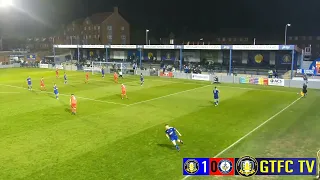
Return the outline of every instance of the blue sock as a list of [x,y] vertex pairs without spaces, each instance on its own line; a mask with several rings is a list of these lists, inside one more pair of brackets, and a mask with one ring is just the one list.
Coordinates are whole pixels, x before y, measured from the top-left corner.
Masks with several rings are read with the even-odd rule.
[[178,151],[180,151],[180,149],[178,145],[175,146]]

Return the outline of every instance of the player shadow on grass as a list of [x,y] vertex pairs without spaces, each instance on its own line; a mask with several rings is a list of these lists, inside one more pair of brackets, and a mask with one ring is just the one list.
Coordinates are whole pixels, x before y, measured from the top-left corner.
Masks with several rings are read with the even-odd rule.
[[175,149],[173,145],[165,144],[156,144],[160,147],[170,149],[170,150]]
[[208,108],[213,106],[214,104],[215,106],[214,101],[210,100],[210,102],[209,100],[207,105],[199,105],[200,108]]
[[35,90],[31,90],[31,92],[37,95],[40,94]]
[[130,86],[141,86],[141,84],[130,84]]
[[52,94],[54,93],[51,93],[45,92],[46,95],[51,98],[55,99],[57,98],[53,95]]
[[87,85],[92,86],[101,87],[102,84],[98,83],[91,83],[90,82],[86,83]]

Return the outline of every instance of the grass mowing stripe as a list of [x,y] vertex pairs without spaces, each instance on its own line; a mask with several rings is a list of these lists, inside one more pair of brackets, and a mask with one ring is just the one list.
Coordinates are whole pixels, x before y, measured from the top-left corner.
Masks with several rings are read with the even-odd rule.
[[[118,103],[110,101],[106,101],[93,99],[84,97],[81,97],[77,96],[77,98],[82,99],[93,101],[105,103],[118,105],[127,106],[126,104]],[[27,89],[27,88],[16,86],[1,84],[0,85],[10,87],[24,89],[28,90]],[[39,92],[47,94],[51,94],[51,92],[47,92],[35,90],[32,91]],[[65,96],[69,96],[71,95],[64,94],[60,94],[58,95]]]
[[0,94],[17,94],[22,92],[0,92]]
[[138,102],[127,105],[127,106],[131,106],[139,104],[144,103],[151,101],[160,99],[168,97],[179,94],[195,90],[203,88],[210,86],[212,85],[205,85],[207,86],[203,86],[199,87],[186,90],[170,94],[162,96],[155,98],[150,99]]
[[[250,90],[254,90],[267,91],[278,92],[287,93],[291,93],[291,91],[274,90],[270,89],[271,90],[266,89],[254,88],[245,88],[241,87],[229,86],[218,84],[212,84],[218,87],[225,87],[237,89]],[[209,83],[206,82],[201,82],[203,81],[195,82],[178,82],[180,81],[177,81],[181,79],[173,80],[166,80],[152,79],[152,81],[165,82],[171,82],[173,85],[173,83],[186,84],[197,84],[202,85],[200,84],[204,85]],[[131,78],[126,78],[129,79],[133,79]]]
[[[249,136],[254,132],[273,119],[287,109],[297,102],[297,101],[301,99],[301,97],[300,97],[294,101],[278,112],[268,119],[252,130],[246,134],[229,146],[214,156],[213,158],[216,158],[223,154],[230,149],[236,145],[244,139]],[[184,180],[190,177],[190,175],[188,175],[186,176],[181,180]]]
[[[156,100],[168,97],[191,91],[203,88],[210,86],[212,85],[205,85],[207,86],[203,86],[186,90],[162,96],[146,100],[130,104],[129,105],[118,103],[107,101],[98,100],[94,99],[90,99],[82,97],[77,97],[80,98],[81,98],[94,101],[102,102],[112,104],[118,104],[124,106],[122,107],[127,107],[136,105],[148,102],[155,100]],[[28,89],[23,87],[8,85],[4,84],[0,84],[0,85],[10,87],[24,89]],[[106,112],[104,112],[97,113],[89,115],[89,116],[101,114],[105,113]],[[61,94],[59,95],[63,95],[65,94]],[[66,95],[64,96],[68,96],[70,95]],[[41,92],[40,90],[39,92]],[[47,93],[49,93],[48,91]]]

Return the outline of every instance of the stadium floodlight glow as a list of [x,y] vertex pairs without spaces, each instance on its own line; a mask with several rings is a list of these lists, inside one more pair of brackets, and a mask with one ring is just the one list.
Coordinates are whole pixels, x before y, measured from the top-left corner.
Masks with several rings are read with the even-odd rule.
[[285,36],[284,34],[285,38],[284,45],[288,44],[287,43],[287,31],[288,27],[292,26],[291,25],[289,22],[287,25],[286,23],[285,30],[285,34],[284,32]]
[[148,45],[148,35],[149,29],[146,29],[146,45]]
[[13,6],[13,0],[0,0],[0,7],[8,7]]

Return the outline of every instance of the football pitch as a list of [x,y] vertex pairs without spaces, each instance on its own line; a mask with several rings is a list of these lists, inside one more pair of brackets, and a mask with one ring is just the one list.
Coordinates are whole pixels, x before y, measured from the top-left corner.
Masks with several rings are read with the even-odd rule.
[[[177,180],[188,179],[192,180],[219,179],[240,179],[229,177],[183,177],[182,172],[182,158],[187,157],[240,157],[246,155],[257,157],[316,157],[316,153],[320,148],[320,91],[309,89],[308,98],[299,98],[299,89],[253,85],[220,84],[216,86],[220,91],[220,103],[218,107],[214,107],[212,91],[215,86],[208,82],[152,77],[145,77],[145,84],[140,86],[139,76],[126,76],[119,80],[119,84],[114,84],[112,74],[102,79],[100,75],[90,75],[89,84],[84,84],[85,72],[68,72],[68,85],[63,83],[63,71],[60,71],[60,78],[56,79],[54,70],[17,68],[19,69],[0,69],[0,179],[77,180],[101,179],[106,180],[164,180]],[[164,127],[166,123],[180,130],[184,144],[180,146],[181,151],[177,152],[172,144],[165,136]],[[69,99],[72,92],[78,99],[77,115],[70,115]],[[312,177],[262,177],[252,179],[312,179]],[[120,99],[121,83],[126,85],[129,99]],[[53,82],[58,85],[60,96],[59,100],[55,99],[53,92]],[[40,79],[43,75],[48,90],[40,92]],[[33,91],[27,91],[26,80],[29,75],[32,79]]]

